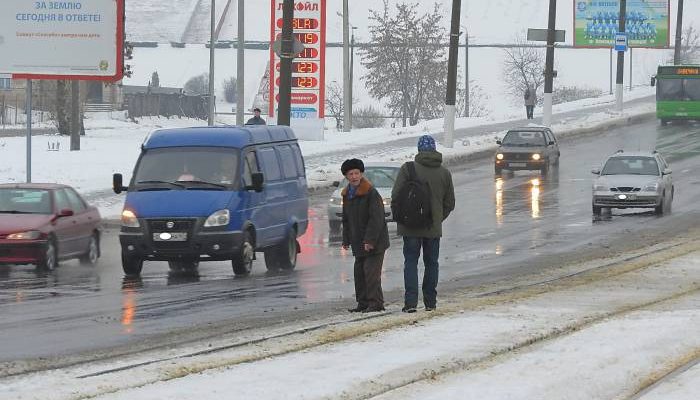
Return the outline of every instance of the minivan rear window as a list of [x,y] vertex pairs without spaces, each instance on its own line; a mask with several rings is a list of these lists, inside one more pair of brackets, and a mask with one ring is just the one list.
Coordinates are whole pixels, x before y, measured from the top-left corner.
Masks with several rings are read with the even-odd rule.
[[258,154],[259,158],[262,162],[262,166],[264,175],[266,181],[275,181],[281,179],[281,172],[276,153],[272,147],[264,148],[258,150]]
[[280,158],[285,178],[295,178],[298,176],[297,165],[296,167],[295,156],[291,147],[287,145],[283,145],[278,147],[277,148]]

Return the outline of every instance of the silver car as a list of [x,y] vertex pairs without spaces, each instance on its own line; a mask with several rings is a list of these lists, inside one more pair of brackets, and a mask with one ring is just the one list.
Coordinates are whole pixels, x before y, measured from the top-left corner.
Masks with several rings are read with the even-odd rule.
[[[378,191],[383,198],[386,221],[392,221],[391,208],[391,195],[394,184],[401,166],[401,163],[366,163],[364,175],[373,185]],[[344,179],[340,182],[333,182],[337,188],[332,195],[328,207],[328,216],[330,232],[336,235],[340,230],[342,223],[342,199],[341,192],[348,184],[348,180]]]
[[667,163],[658,152],[642,152],[628,153],[619,151],[607,159],[602,170],[596,169],[591,171],[598,176],[594,181],[592,195],[592,210],[594,215],[600,215],[602,208],[616,208],[620,209],[635,208],[653,208],[656,214],[662,214],[666,211],[670,211],[674,195],[674,187],[670,170]]

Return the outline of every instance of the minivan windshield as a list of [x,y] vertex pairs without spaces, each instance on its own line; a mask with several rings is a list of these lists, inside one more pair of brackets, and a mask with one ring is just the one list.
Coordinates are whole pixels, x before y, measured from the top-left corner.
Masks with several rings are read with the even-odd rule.
[[240,152],[236,149],[203,147],[179,147],[177,148],[163,148],[148,150],[143,153],[137,165],[133,181],[136,186],[137,190],[175,190],[179,189],[198,190],[227,190],[237,183]]
[[603,168],[602,175],[649,175],[658,176],[660,172],[657,161],[651,157],[638,157],[630,156],[628,157],[614,157],[609,159]]
[[546,144],[543,132],[537,131],[509,131],[503,139],[502,141],[502,145],[507,146],[545,146]]

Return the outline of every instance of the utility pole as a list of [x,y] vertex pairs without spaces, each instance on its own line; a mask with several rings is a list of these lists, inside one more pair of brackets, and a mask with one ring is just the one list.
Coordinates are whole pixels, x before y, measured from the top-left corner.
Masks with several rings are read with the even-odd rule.
[[469,37],[468,30],[465,26],[465,37],[466,41],[465,48],[465,106],[464,117],[470,117],[470,92],[469,69]]
[[32,172],[31,168],[32,164],[32,91],[32,80],[28,79],[26,83],[26,122],[27,126],[26,149],[26,182],[31,184],[32,180]]
[[281,38],[280,65],[280,79],[278,111],[278,125],[284,125],[289,126],[291,121],[291,94],[292,72],[292,60],[295,55],[293,52],[293,29],[294,7],[294,0],[284,0],[283,5],[283,24]]
[[554,67],[554,50],[556,23],[556,0],[550,0],[549,5],[548,30],[547,35],[546,63],[545,72],[544,104],[542,124],[545,126],[551,126],[552,114],[552,97],[553,89]]
[[[617,68],[616,91],[616,107],[619,112],[623,111],[624,70],[625,58],[624,51],[618,51]],[[626,33],[625,23],[626,25],[626,0],[621,0],[620,5],[619,27],[618,29],[620,33]]]
[[350,73],[349,62],[350,64],[349,43],[349,11],[348,0],[343,0],[343,9],[342,13],[343,23],[343,100],[343,132],[351,132],[351,123],[350,111],[351,104]]
[[211,0],[211,10],[210,33],[210,55],[209,78],[208,92],[209,96],[208,126],[213,126],[214,124],[215,101],[214,84],[215,44],[216,40],[215,35],[215,19],[216,13],[215,0]]
[[445,120],[444,124],[445,130],[445,141],[444,145],[449,148],[454,147],[454,130],[456,111],[456,97],[457,71],[460,28],[461,0],[453,0],[452,5],[452,19],[451,23],[448,65],[447,87],[445,113]]
[[674,65],[680,65],[682,61],[681,59],[682,41],[683,12],[683,0],[678,0],[677,22],[676,25],[675,47],[674,52]]
[[71,151],[80,151],[80,117],[79,80],[71,80],[71,110],[70,133],[71,133],[70,146]]
[[244,0],[238,0],[238,30],[237,53],[237,67],[236,90],[236,124],[240,126],[244,125],[244,110],[245,112],[244,85],[245,80],[244,73],[244,61],[245,27],[244,23],[245,19],[244,10]]
[[355,36],[355,30],[358,28],[353,26],[351,31],[350,66],[350,83],[349,88],[350,96],[350,102],[347,109],[348,110],[350,129],[353,125],[353,104],[354,72],[354,58]]

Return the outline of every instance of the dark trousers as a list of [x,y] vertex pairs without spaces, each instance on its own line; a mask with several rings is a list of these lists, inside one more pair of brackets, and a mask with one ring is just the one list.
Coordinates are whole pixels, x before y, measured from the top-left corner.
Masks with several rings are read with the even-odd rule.
[[354,275],[356,298],[359,308],[365,308],[380,309],[384,307],[384,303],[383,294],[381,286],[381,275],[384,256],[384,252],[363,257],[356,257],[354,265]]
[[534,105],[526,105],[526,109],[527,119],[534,119]]
[[439,271],[439,263],[438,263],[440,243],[440,238],[427,238],[411,237],[403,236],[404,245],[403,249],[404,261],[405,306],[417,307],[418,299],[418,260],[423,249],[423,261],[425,268],[422,289],[424,306],[429,307],[436,307],[437,287]]

